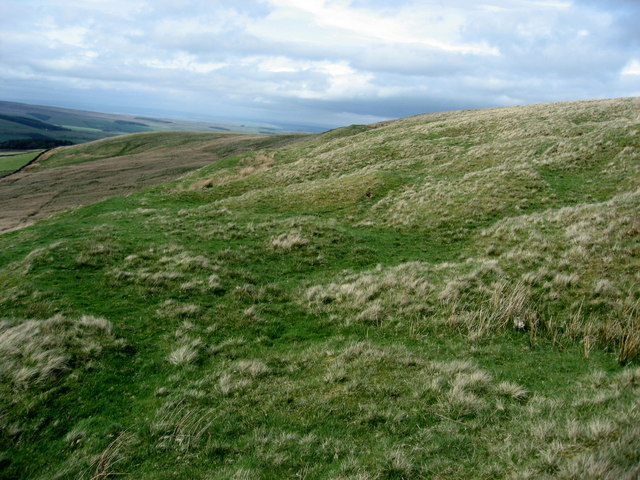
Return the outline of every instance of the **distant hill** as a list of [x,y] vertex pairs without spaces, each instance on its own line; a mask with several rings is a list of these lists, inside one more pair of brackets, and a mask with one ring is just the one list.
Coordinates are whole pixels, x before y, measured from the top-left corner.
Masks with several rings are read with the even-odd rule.
[[[0,148],[15,148],[2,146],[2,142],[10,140],[20,140],[35,139],[51,141],[64,141],[76,143],[82,143],[108,137],[130,133],[160,131],[226,131],[230,132],[271,134],[286,133],[284,129],[268,125],[242,126],[196,121],[189,121],[142,116],[110,114],[55,107],[0,101]],[[42,143],[21,143],[24,149],[41,148]]]

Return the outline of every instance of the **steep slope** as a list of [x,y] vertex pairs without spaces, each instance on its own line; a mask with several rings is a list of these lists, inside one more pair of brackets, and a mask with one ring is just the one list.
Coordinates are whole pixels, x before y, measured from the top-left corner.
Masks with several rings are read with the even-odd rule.
[[[265,148],[219,160],[174,181],[71,211],[0,237],[0,300],[4,317],[0,338],[0,463],[5,478],[105,478],[115,475],[136,478],[266,478],[398,479],[405,478],[633,478],[640,464],[640,288],[640,99],[621,99],[427,115],[369,126],[352,126],[279,148]],[[87,160],[76,153],[50,160],[61,165]]]

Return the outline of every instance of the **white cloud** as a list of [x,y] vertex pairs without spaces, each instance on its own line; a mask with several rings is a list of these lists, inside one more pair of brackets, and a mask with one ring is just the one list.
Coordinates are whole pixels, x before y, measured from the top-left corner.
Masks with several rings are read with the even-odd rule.
[[271,4],[277,7],[294,11],[287,13],[295,18],[296,11],[311,18],[318,27],[329,30],[339,30],[351,35],[354,43],[365,41],[383,42],[387,44],[410,44],[421,45],[427,48],[453,53],[484,55],[498,55],[499,51],[485,42],[469,43],[457,41],[455,33],[465,21],[461,11],[449,10],[445,29],[441,27],[442,20],[429,21],[428,9],[413,5],[410,10],[400,9],[395,16],[377,14],[369,10],[352,8],[346,1],[332,2],[325,0],[270,0]]
[[621,73],[622,75],[635,76],[640,76],[640,61],[636,59],[629,61],[623,69]]
[[58,44],[81,48],[87,46],[87,37],[90,32],[88,28],[80,26],[61,28],[55,25],[50,25],[48,29],[39,32],[42,36],[51,42],[54,46]]
[[276,57],[269,57],[263,60],[259,60],[258,65],[259,70],[267,72],[278,73],[289,73],[302,71],[307,69],[305,65],[283,56],[278,56]]
[[180,53],[169,59],[143,59],[140,64],[154,69],[173,70],[177,70],[183,72],[190,72],[202,74],[209,73],[226,67],[230,64],[222,62],[202,62],[197,60],[197,57],[188,54]]
[[596,0],[447,0],[111,0],[2,0],[0,63],[3,99],[36,103],[51,103],[71,99],[86,109],[111,104],[113,98],[123,99],[131,109],[151,105],[200,113],[251,115],[255,118],[336,123],[343,121],[387,118],[437,110],[609,96],[629,96],[640,90],[640,62],[638,58],[640,9],[635,2],[616,0],[614,8]]

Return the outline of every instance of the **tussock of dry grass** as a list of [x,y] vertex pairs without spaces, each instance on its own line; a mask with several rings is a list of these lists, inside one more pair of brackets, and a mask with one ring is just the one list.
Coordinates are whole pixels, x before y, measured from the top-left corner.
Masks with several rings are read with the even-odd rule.
[[174,288],[184,291],[191,291],[220,290],[222,285],[219,275],[212,272],[220,269],[219,262],[214,261],[203,255],[195,255],[175,244],[152,248],[141,252],[127,255],[118,267],[112,268],[109,273],[114,282],[121,284],[137,284],[152,289],[165,289]]
[[[481,245],[501,244],[502,250],[491,258],[470,258],[463,262],[432,265],[422,262],[413,262],[344,276],[334,283],[310,287],[304,293],[307,304],[314,311],[339,313],[338,317],[347,324],[354,321],[379,325],[407,325],[414,321],[442,323],[467,332],[472,339],[479,339],[496,330],[510,328],[527,332],[533,338],[544,332],[555,338],[574,339],[584,343],[587,354],[593,346],[618,349],[621,364],[640,354],[638,322],[640,294],[637,288],[640,251],[640,190],[615,196],[611,201],[546,211],[542,213],[508,218],[483,231],[480,237]],[[555,310],[563,313],[547,314]]]
[[[180,326],[175,332],[176,345],[171,352],[167,355],[166,360],[171,364],[177,366],[183,365],[184,366],[198,362],[202,354],[205,349],[205,345],[200,337],[195,335],[199,329],[189,320],[184,320]],[[169,300],[162,305],[161,309],[165,314],[172,318],[181,318],[198,316],[200,312],[200,308],[194,305],[182,304]]]
[[[469,361],[435,362],[423,359],[403,349],[379,347],[365,341],[338,346],[327,345],[292,353],[285,358],[273,358],[267,361],[257,359],[224,361],[215,372],[194,382],[178,396],[173,395],[158,412],[158,439],[165,447],[170,439],[179,450],[192,439],[204,450],[218,447],[210,433],[215,417],[240,413],[245,416],[256,454],[267,464],[286,465],[297,461],[298,455],[310,456],[319,451],[328,456],[338,455],[345,460],[349,455],[360,457],[375,453],[354,439],[345,439],[312,432],[306,435],[292,432],[267,430],[250,420],[255,415],[263,415],[247,407],[256,402],[271,411],[271,415],[286,416],[296,426],[326,409],[334,409],[338,417],[348,416],[359,428],[370,428],[373,435],[380,436],[379,448],[388,451],[389,442],[400,442],[400,438],[395,438],[393,424],[405,425],[426,414],[435,422],[465,429],[465,422],[479,427],[483,422],[480,417],[499,408],[521,405],[528,395],[517,385],[498,381]],[[419,466],[414,453],[404,457],[405,448],[397,443],[388,465],[419,471]],[[412,449],[421,441],[418,436],[404,439]],[[286,369],[270,367],[270,363],[288,365]],[[279,408],[283,401],[288,405],[283,411]]]
[[211,426],[214,415],[213,409],[205,410],[191,407],[185,402],[179,401],[166,403],[157,413],[156,417],[151,427],[152,431],[158,438],[157,448],[163,449],[174,448],[184,451],[190,450],[198,447],[207,431]]
[[191,190],[199,190],[213,187],[217,185],[222,185],[244,179],[255,174],[261,174],[269,170],[275,164],[275,152],[271,151],[260,151],[254,154],[246,156],[240,167],[224,169],[219,171],[213,176],[196,181],[190,184],[187,188]]
[[[372,216],[370,220],[391,225],[430,227],[441,227],[459,219],[472,220],[482,220],[488,216],[516,212],[522,207],[526,206],[526,198],[537,195],[546,188],[546,184],[529,164],[509,164],[490,168],[481,171],[468,173],[460,178],[449,180],[432,180],[427,178],[424,184],[414,185],[381,200],[372,208]],[[484,201],[468,201],[474,198]]]
[[128,475],[124,473],[114,471],[117,465],[125,460],[126,456],[123,454],[123,450],[126,448],[127,444],[131,442],[134,437],[130,434],[125,432],[121,432],[94,461],[94,472],[90,480],[101,480],[106,478],[124,475]]
[[[640,441],[638,403],[628,403],[621,411],[618,403],[599,400],[604,396],[633,398],[640,390],[640,370],[627,370],[614,376],[603,373],[578,381],[568,389],[566,398],[549,398],[528,392],[517,383],[498,379],[468,360],[432,361],[404,348],[375,345],[369,342],[322,343],[314,347],[260,360],[222,360],[216,372],[194,381],[181,392],[173,392],[158,412],[156,434],[161,448],[196,449],[201,452],[227,448],[213,436],[216,419],[241,416],[243,437],[252,444],[251,455],[260,459],[260,468],[281,468],[304,464],[305,458],[321,456],[336,464],[342,478],[375,478],[381,471],[401,473],[410,477],[436,476],[458,471],[452,459],[428,447],[431,435],[441,435],[464,442],[473,441],[482,461],[475,464],[476,474],[501,478],[621,478],[634,468],[634,450]],[[291,429],[267,429],[255,420],[266,413],[282,419]],[[344,417],[353,428],[366,430],[369,443],[338,428]],[[574,402],[581,415],[575,416],[572,409],[557,409],[565,401]],[[329,410],[333,412],[331,420],[322,415],[322,426],[313,422],[317,414]],[[406,428],[417,423],[425,426],[418,430]],[[297,427],[304,423],[306,435]],[[258,412],[251,405],[261,405]],[[378,459],[371,464],[371,455]]]
[[29,320],[14,324],[4,321],[0,323],[0,376],[4,385],[19,391],[45,387],[65,372],[75,367],[78,363],[98,357],[105,346],[112,345],[114,341],[111,323],[104,319],[84,315],[78,319],[71,319],[60,316],[56,316],[46,320]]
[[285,251],[304,246],[308,243],[308,240],[303,237],[300,232],[287,232],[271,238],[270,243],[270,247],[277,250],[283,250]]
[[193,363],[197,360],[199,355],[196,347],[199,345],[199,341],[194,341],[189,344],[185,344],[181,345],[174,350],[169,354],[167,358],[168,362],[174,365],[181,365]]
[[13,266],[16,270],[21,271],[23,275],[26,275],[33,271],[33,269],[39,266],[45,265],[54,259],[57,251],[66,248],[66,241],[58,240],[44,247],[40,247],[33,250],[20,261],[16,262]]
[[431,308],[428,304],[415,302],[415,298],[425,298],[435,287],[428,281],[426,272],[430,269],[429,265],[421,262],[412,262],[387,269],[379,267],[374,270],[347,276],[342,283],[335,283],[313,286],[306,290],[305,295],[309,305],[321,311],[333,311],[338,305],[356,311],[359,319],[376,323],[382,323],[385,317],[394,318],[400,318],[394,312],[403,312],[405,316],[429,311]]
[[528,413],[527,421],[537,425],[531,431],[524,434],[518,443],[513,445],[514,451],[521,455],[534,452],[537,459],[534,468],[525,468],[512,477],[520,479],[544,478],[579,479],[616,479],[633,478],[637,473],[637,453],[640,446],[640,417],[637,400],[621,408],[614,403],[602,402],[603,398],[614,399],[628,393],[632,397],[638,393],[640,369],[631,369],[610,377],[605,374],[595,375],[576,388],[573,400],[574,407],[588,413],[579,418],[568,415],[563,419],[544,423],[536,422],[533,416],[550,407],[539,401]]
[[167,299],[157,311],[158,315],[166,317],[178,318],[193,317],[198,317],[201,313],[201,308],[197,305],[185,303],[181,303],[171,299]]

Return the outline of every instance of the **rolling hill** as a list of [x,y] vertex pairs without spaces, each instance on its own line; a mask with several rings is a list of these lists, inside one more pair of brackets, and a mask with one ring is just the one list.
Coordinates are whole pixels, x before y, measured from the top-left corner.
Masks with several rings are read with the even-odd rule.
[[[68,168],[121,170],[128,162],[201,156],[214,147],[210,164],[167,182],[53,215],[31,226],[0,235],[0,478],[305,479],[632,479],[640,472],[640,98],[629,98],[431,114],[365,126],[351,126],[314,136],[277,139],[226,137],[222,141],[193,134],[143,134],[61,149],[25,175]],[[59,189],[78,184],[71,175],[59,175]],[[43,177],[29,187],[35,193]]]
[[[268,147],[272,148],[303,140],[310,136],[301,134],[283,135],[269,135],[195,132],[154,132],[127,135],[48,151],[28,168],[5,178],[0,178],[0,233],[31,224],[40,219],[67,208],[80,206],[118,195],[129,194],[141,188],[176,178],[185,173],[227,156]],[[38,152],[11,156],[0,158],[0,175],[7,174],[33,158]]]
[[[0,101],[0,149],[3,142],[28,139],[68,141],[74,143],[81,143],[129,133],[160,131],[195,131],[273,134],[286,133],[282,128],[271,125],[232,125],[199,121],[188,121],[145,116],[109,114],[55,107]],[[45,145],[33,144],[23,148],[49,148]],[[8,148],[16,148],[15,144],[9,144]]]

